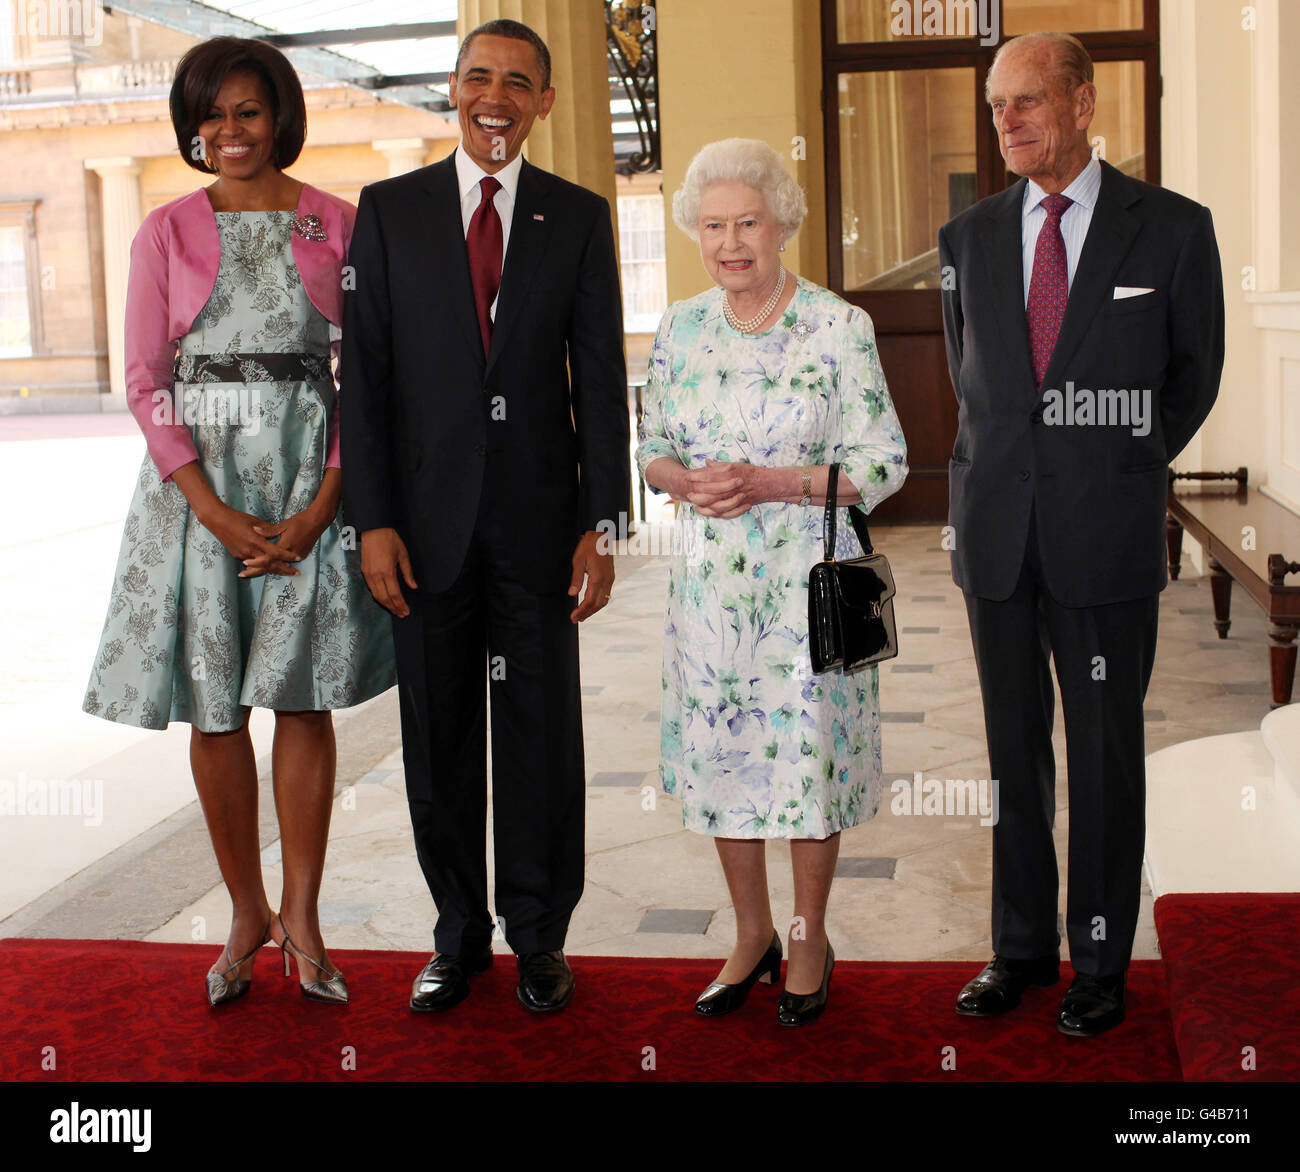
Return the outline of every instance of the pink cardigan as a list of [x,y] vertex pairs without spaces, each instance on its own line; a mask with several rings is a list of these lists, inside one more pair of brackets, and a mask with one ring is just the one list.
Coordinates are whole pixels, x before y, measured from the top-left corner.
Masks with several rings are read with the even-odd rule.
[[[180,410],[171,413],[172,422],[156,420],[155,391],[172,392],[177,341],[188,332],[212,293],[219,270],[220,246],[216,217],[205,191],[201,189],[157,208],[147,215],[132,243],[124,333],[126,395],[128,405],[143,433],[161,479],[168,480],[176,469],[198,458],[197,452]],[[299,195],[298,215],[318,215],[326,234],[325,241],[309,241],[295,232],[292,237],[292,256],[310,301],[334,326],[342,326],[342,272],[357,211],[351,203],[306,184]],[[328,425],[327,467],[340,467],[337,410]]]

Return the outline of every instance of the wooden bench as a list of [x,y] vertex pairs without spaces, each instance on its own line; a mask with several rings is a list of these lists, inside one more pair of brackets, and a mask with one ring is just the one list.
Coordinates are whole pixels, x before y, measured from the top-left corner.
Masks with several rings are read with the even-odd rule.
[[[1247,487],[1247,470],[1243,467],[1232,473],[1201,472],[1175,473],[1171,468],[1167,510],[1167,541],[1170,577],[1178,579],[1183,531],[1187,531],[1205,548],[1210,570],[1216,632],[1225,640],[1230,626],[1231,588],[1235,580],[1264,611],[1269,621],[1269,650],[1273,708],[1291,702],[1297,658],[1296,638],[1300,628],[1300,579],[1288,585],[1286,575],[1300,575],[1300,562],[1289,561],[1280,550],[1300,552],[1300,516],[1256,489]],[[1176,487],[1175,481],[1192,481],[1196,483]]]

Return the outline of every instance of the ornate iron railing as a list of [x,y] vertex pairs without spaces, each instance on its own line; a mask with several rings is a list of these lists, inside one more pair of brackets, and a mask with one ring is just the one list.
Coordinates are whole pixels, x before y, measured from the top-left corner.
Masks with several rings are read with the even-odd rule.
[[608,52],[615,73],[631,104],[641,147],[616,166],[624,174],[650,172],[660,169],[660,134],[657,86],[657,13],[654,3],[628,4],[606,0],[605,13]]

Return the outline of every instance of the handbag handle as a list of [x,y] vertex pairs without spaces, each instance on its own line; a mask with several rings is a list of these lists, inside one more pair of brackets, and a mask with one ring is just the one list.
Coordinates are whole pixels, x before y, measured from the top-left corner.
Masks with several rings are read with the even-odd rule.
[[[828,466],[828,478],[826,495],[824,536],[824,561],[834,561],[834,555],[837,521],[837,490],[840,467],[839,463],[833,463]],[[866,521],[859,511],[850,506],[849,515],[851,524],[862,548],[864,557],[873,554],[874,550]]]

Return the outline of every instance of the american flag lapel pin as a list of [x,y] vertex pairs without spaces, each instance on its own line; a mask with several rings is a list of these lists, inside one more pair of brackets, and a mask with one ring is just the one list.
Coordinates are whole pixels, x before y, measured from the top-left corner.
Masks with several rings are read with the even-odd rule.
[[540,213],[534,213],[532,218],[536,221],[544,221],[544,215]]

